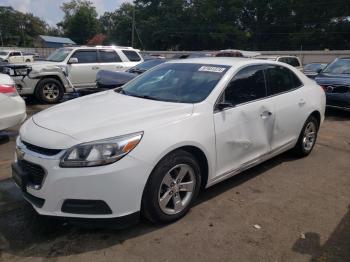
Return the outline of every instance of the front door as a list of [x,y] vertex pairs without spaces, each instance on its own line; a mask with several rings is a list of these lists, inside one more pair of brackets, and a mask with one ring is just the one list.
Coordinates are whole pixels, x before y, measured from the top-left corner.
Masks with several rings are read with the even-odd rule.
[[253,65],[245,68],[238,72],[228,85],[218,103],[222,102],[233,105],[223,110],[216,109],[214,113],[214,120],[216,136],[217,166],[216,178],[213,180],[219,180],[253,163],[270,151],[270,147],[274,125],[274,116],[273,107],[267,97],[266,83],[264,73],[263,66],[259,65]]
[[96,84],[96,77],[97,73],[100,69],[97,57],[97,50],[77,50],[70,58],[77,58],[79,63],[69,64],[68,67],[68,76],[73,85],[77,88],[86,87],[94,87]]

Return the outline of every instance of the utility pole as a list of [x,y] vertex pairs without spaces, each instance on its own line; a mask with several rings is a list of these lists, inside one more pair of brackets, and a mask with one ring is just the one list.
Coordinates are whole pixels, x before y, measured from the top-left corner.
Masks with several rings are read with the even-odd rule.
[[134,47],[134,39],[135,23],[135,6],[134,4],[133,10],[132,25],[132,31],[131,42],[131,46]]

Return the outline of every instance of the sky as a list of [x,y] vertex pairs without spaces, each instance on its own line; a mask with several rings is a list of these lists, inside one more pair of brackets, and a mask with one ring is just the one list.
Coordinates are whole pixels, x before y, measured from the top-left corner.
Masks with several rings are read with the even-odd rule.
[[[69,2],[69,0],[0,0],[0,6],[11,6],[15,9],[22,12],[27,13],[32,13],[45,21],[52,26],[56,25],[57,23],[61,21],[64,15],[60,8],[63,2]],[[99,15],[103,14],[106,11],[113,11],[119,7],[123,2],[132,2],[132,0],[89,0],[93,2]]]

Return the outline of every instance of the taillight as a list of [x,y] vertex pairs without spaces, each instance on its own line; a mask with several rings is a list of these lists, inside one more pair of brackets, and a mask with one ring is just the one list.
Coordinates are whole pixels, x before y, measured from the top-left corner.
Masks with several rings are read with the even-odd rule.
[[0,84],[0,94],[3,94],[9,96],[18,96],[17,90],[15,86],[11,85],[8,85]]

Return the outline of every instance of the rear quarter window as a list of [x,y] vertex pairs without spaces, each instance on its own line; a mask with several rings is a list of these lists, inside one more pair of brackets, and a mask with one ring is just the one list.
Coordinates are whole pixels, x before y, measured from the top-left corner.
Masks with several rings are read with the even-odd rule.
[[141,57],[139,56],[137,52],[130,50],[122,50],[123,54],[127,57],[129,61],[133,62],[137,62],[141,61]]

